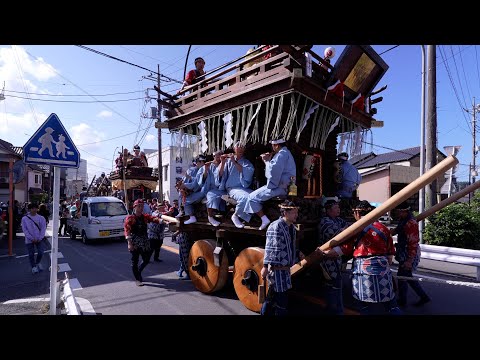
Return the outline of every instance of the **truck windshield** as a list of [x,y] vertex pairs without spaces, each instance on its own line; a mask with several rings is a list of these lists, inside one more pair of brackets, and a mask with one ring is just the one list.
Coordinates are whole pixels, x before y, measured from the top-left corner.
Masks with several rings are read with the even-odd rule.
[[119,202],[102,202],[98,203],[91,203],[91,216],[96,217],[106,216],[110,216],[127,215],[127,211],[123,203]]

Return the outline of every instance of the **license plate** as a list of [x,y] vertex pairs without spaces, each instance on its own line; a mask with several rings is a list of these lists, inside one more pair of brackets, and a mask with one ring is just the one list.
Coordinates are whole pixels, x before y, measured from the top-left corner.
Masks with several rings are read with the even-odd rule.
[[99,234],[99,236],[108,236],[110,235],[110,231],[100,231]]

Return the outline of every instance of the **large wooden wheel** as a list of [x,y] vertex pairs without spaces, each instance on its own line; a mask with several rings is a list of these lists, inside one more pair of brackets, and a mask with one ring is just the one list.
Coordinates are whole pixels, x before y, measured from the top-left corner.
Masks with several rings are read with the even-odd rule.
[[220,257],[220,266],[216,266],[214,263],[214,252],[216,245],[215,240],[205,239],[207,240],[196,240],[190,251],[188,263],[188,269],[191,280],[196,288],[203,293],[212,293],[221,289],[225,285],[228,275],[228,259],[225,251],[222,251]]
[[256,312],[260,312],[262,304],[258,303],[258,285],[264,284],[264,282],[261,276],[261,270],[263,266],[264,252],[264,248],[253,247],[249,247],[240,252],[240,254],[236,257],[234,267],[234,277],[233,282],[236,293],[239,299],[248,309]]

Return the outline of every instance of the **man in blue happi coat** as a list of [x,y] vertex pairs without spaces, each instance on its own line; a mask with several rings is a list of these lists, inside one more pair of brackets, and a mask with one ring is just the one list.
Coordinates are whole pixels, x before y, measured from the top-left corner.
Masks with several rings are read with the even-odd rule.
[[[218,170],[221,163],[221,156],[223,155],[223,151],[219,150],[213,153],[214,158],[212,162],[207,162],[202,169],[200,169],[202,176],[199,180],[201,182],[202,190],[207,198],[205,200],[207,204],[208,220],[213,226],[219,226],[221,223],[214,218],[214,210],[208,207],[208,193],[213,190],[215,191],[211,194],[211,198],[219,192],[219,188],[220,184],[218,180]],[[224,202],[222,199],[219,203],[219,210],[224,210]],[[221,192],[220,196],[225,193],[226,192]]]
[[298,258],[303,259],[304,257],[302,253],[296,251],[296,230],[294,224],[298,216],[298,207],[292,202],[287,200],[279,205],[281,214],[280,218],[269,225],[266,235],[266,241],[264,259],[264,264],[261,273],[262,278],[268,280],[268,292],[265,301],[262,306],[261,315],[276,315],[281,316],[287,314],[288,296],[286,291],[292,287],[290,268]]
[[189,191],[189,193],[186,197],[184,206],[185,214],[189,216],[188,220],[183,223],[185,224],[191,224],[197,221],[193,211],[193,204],[198,203],[205,197],[205,193],[202,190],[202,184],[201,180],[203,177],[204,170],[204,165],[206,161],[206,157],[200,154],[196,160],[196,165],[197,169],[195,172],[195,174],[190,182],[183,183],[181,188]]
[[340,153],[337,157],[340,164],[340,178],[341,182],[337,191],[337,196],[341,198],[351,199],[354,191],[356,191],[362,179],[361,175],[354,165],[351,164],[348,160],[348,153]]
[[[254,168],[253,164],[244,157],[245,146],[238,141],[234,146],[234,154],[225,154],[221,156],[221,162],[217,169],[215,174],[216,182],[219,186],[218,190],[212,190],[207,193],[207,205],[208,209],[220,209],[221,196],[226,194],[237,201],[235,212],[231,218],[234,224],[238,228],[243,228],[244,226],[240,219],[246,217],[244,210],[246,200],[249,193],[253,191],[249,188],[253,180]],[[212,210],[208,210],[210,215]]]
[[260,155],[265,163],[265,175],[267,180],[267,184],[259,188],[248,195],[245,206],[243,219],[249,223],[251,215],[255,213],[260,217],[262,222],[259,231],[264,229],[269,225],[270,221],[263,211],[262,203],[273,197],[280,196],[286,196],[288,191],[288,187],[293,177],[296,177],[296,165],[292,155],[285,145],[285,140],[282,138],[271,141],[273,152]]
[[193,182],[197,172],[199,168],[197,166],[196,161],[194,158],[190,167],[186,170],[185,174],[181,179],[175,186],[178,191],[179,198],[180,202],[180,208],[179,212],[176,217],[179,218],[185,216],[184,206],[186,201],[186,197],[190,191],[182,185]]

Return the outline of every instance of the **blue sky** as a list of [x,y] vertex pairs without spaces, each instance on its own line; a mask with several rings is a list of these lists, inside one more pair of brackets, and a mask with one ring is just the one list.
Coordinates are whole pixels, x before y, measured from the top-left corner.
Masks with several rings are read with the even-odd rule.
[[[143,130],[150,124],[150,120],[141,117],[142,112],[156,105],[155,101],[145,102],[145,89],[153,87],[154,82],[141,78],[150,72],[111,59],[72,45],[50,45],[18,46],[0,45],[0,90],[5,85],[5,100],[0,101],[0,138],[21,147],[52,112],[56,113],[79,149],[82,157],[88,160],[89,177],[111,170],[113,157],[118,146],[130,148],[142,138],[141,148],[157,148],[157,129]],[[476,46],[462,45],[437,46],[437,68],[438,146],[441,151],[446,145],[462,145],[458,155],[461,165],[458,171],[459,180],[468,180],[468,165],[472,159],[471,115],[461,110],[460,103],[462,107],[472,107],[473,96],[480,104],[480,77]],[[388,89],[380,94],[385,99],[376,105],[378,112],[375,119],[384,121],[384,128],[373,128],[373,143],[378,146],[366,146],[366,150],[381,153],[389,151],[381,146],[397,150],[420,145],[421,70],[421,49],[419,45],[402,45],[381,55],[390,68],[377,86],[388,85]],[[160,63],[160,73],[179,80],[182,80],[188,45],[108,45],[84,45],[97,50],[155,71]],[[188,62],[188,70],[193,68],[193,59],[201,55],[206,61],[207,71],[244,54],[253,45],[193,45]],[[345,45],[314,45],[314,50],[320,55],[327,46],[333,46],[336,50],[335,63]],[[172,93],[178,89],[179,84],[162,82],[162,88]],[[458,100],[444,66],[445,58],[458,95]],[[380,54],[394,45],[371,45]],[[50,101],[27,100],[25,92],[54,95],[29,95],[33,99],[54,100]],[[169,144],[170,137],[164,129],[163,145]],[[78,103],[85,100],[92,103]],[[157,96],[153,90],[150,95]]]

